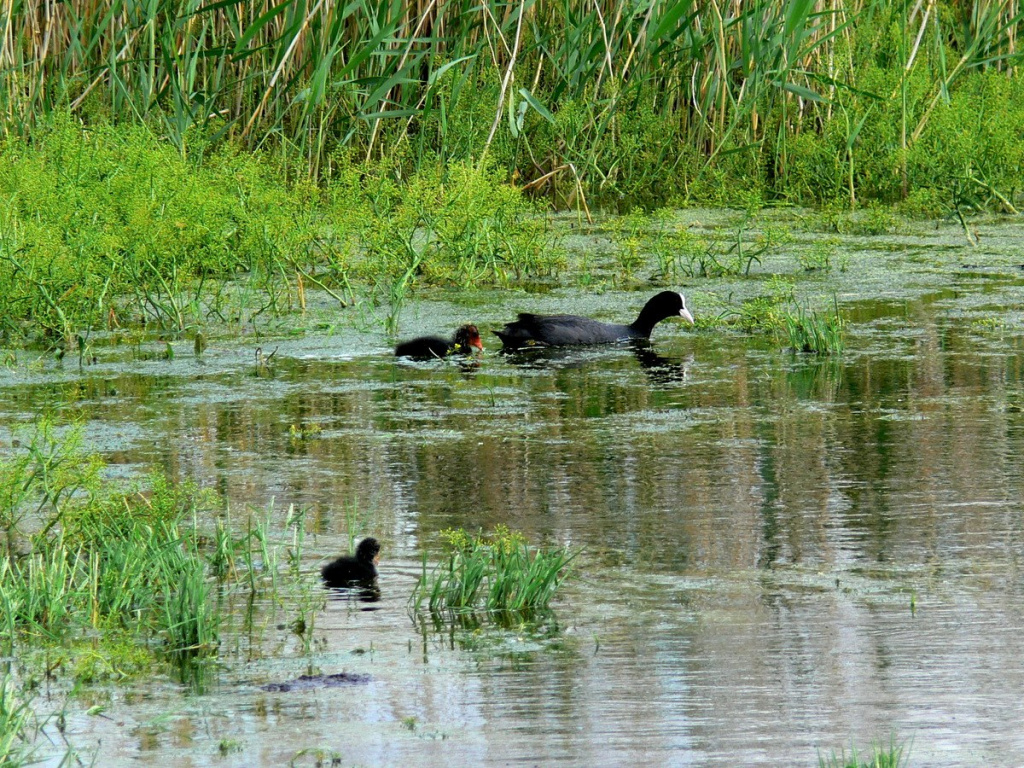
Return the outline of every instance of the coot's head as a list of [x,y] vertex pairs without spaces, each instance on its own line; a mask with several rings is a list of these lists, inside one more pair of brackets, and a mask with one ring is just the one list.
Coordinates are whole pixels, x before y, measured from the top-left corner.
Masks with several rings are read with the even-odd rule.
[[474,347],[482,352],[484,348],[478,328],[472,324],[465,324],[458,328],[454,337],[454,343],[455,351],[460,352],[468,352],[470,347]]
[[651,298],[644,310],[649,309],[665,318],[677,316],[682,317],[691,324],[694,324],[694,318],[687,308],[684,296],[680,293],[672,291],[664,291]]
[[665,319],[678,316],[693,324],[694,320],[686,305],[685,299],[681,293],[670,291],[663,291],[650,299],[641,311],[636,321],[630,326],[636,336],[647,338],[651,333],[655,325]]
[[381,547],[379,542],[374,537],[367,537],[362,540],[357,547],[356,552],[356,559],[362,562],[375,564],[378,560]]

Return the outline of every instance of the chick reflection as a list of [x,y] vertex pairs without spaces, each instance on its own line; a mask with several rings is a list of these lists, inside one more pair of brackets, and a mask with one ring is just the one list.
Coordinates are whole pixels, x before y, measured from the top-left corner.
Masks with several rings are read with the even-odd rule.
[[381,595],[377,582],[377,565],[381,548],[379,542],[374,537],[367,537],[360,542],[354,556],[342,556],[321,568],[321,576],[326,588],[345,590],[347,594],[365,602],[375,602],[380,600]]

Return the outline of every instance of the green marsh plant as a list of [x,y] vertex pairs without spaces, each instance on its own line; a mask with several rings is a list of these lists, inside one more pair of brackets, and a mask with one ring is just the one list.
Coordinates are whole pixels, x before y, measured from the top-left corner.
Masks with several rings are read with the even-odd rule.
[[809,311],[798,305],[794,311],[787,312],[784,318],[785,330],[791,348],[797,352],[810,354],[829,355],[842,353],[844,346],[844,323],[835,301],[833,310],[821,312]]
[[33,744],[40,728],[33,710],[31,697],[18,690],[11,674],[6,672],[0,679],[0,764],[17,768],[35,763]]
[[159,623],[165,635],[170,655],[177,660],[184,660],[195,657],[207,656],[216,651],[219,641],[218,633],[220,618],[210,599],[209,583],[201,559],[190,558],[187,565],[178,567],[172,572],[178,580],[175,585],[165,584],[162,604],[163,610]]
[[[201,693],[224,654],[224,640],[247,645],[250,658],[261,654],[263,633],[275,623],[272,616],[281,606],[299,606],[289,618],[306,654],[312,651],[315,618],[325,599],[318,583],[292,570],[287,584],[279,574],[279,551],[290,543],[292,557],[301,558],[304,534],[304,514],[292,507],[281,529],[281,543],[271,542],[272,505],[266,514],[248,513],[248,524],[233,525],[230,515],[216,516],[220,499],[188,482],[173,482],[159,472],[133,483],[109,481],[102,460],[81,450],[80,432],[42,419],[4,462],[0,476],[0,530],[6,545],[0,561],[0,653],[12,660],[0,687],[0,764],[26,764],[42,731],[12,682],[17,674],[33,680],[39,676],[79,686],[101,681],[117,681],[169,666],[182,683]],[[246,632],[227,634],[235,607],[247,603]]]
[[827,756],[819,755],[818,762],[819,768],[905,768],[909,763],[909,746],[904,743],[897,744],[893,736],[887,746],[875,744],[868,755],[860,755],[855,746],[851,746],[849,755],[842,749],[838,755],[834,753]]
[[613,221],[611,233],[615,248],[616,273],[620,282],[632,282],[638,269],[644,265],[647,260],[647,250],[649,245],[657,240],[662,231],[662,227],[655,228],[655,219],[645,214],[641,209],[636,208],[632,212]]
[[[839,242],[835,237],[816,242],[807,249],[799,251],[796,258],[799,265],[805,272],[813,272],[830,273],[838,259],[838,250]],[[840,268],[845,272],[845,264],[840,261]]]
[[90,331],[138,326],[181,333],[206,321],[284,313],[297,307],[296,276],[321,284],[336,296],[345,274],[338,251],[346,247],[343,236],[334,243],[332,211],[343,208],[330,200],[330,193],[307,183],[290,181],[265,158],[240,155],[229,148],[202,158],[184,159],[142,126],[98,124],[87,128],[62,112],[34,133],[33,141],[0,144],[0,330],[8,339],[71,350],[77,337],[88,340]]
[[425,555],[422,573],[411,599],[413,609],[418,611],[425,607],[433,614],[481,611],[527,613],[545,610],[558,589],[571,572],[571,566],[578,554],[565,547],[549,549],[531,547],[520,533],[499,525],[492,534],[473,536],[461,529],[444,531],[447,554],[439,564],[429,570]]
[[[74,646],[83,635],[133,637],[145,648],[152,637],[162,638],[159,648],[177,660],[215,655],[219,642],[220,610],[211,593],[212,576],[225,580],[233,571],[238,545],[229,532],[220,529],[210,538],[201,533],[195,523],[197,513],[215,500],[189,483],[174,484],[158,473],[150,476],[142,486],[126,487],[101,482],[104,466],[98,458],[80,451],[78,430],[59,431],[42,419],[28,445],[5,461],[0,497],[7,550],[0,564],[0,603],[6,650],[14,652],[22,643],[38,642]],[[263,541],[264,562],[273,560]]]

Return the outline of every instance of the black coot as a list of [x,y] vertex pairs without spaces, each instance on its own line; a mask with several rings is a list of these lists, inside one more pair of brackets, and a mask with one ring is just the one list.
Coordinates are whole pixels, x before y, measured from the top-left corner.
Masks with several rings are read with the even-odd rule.
[[395,350],[395,355],[401,357],[408,357],[421,360],[428,360],[436,358],[441,358],[454,354],[469,354],[475,348],[483,352],[483,344],[477,327],[471,324],[467,324],[458,328],[453,337],[449,339],[433,336],[418,337],[398,344]]
[[322,578],[328,587],[347,587],[360,584],[365,585],[371,583],[377,576],[376,562],[379,558],[380,544],[375,538],[367,537],[362,540],[357,547],[355,556],[343,556],[324,566],[321,571]]
[[513,350],[525,347],[603,344],[636,339],[648,339],[655,325],[668,317],[680,316],[692,324],[694,320],[687,308],[682,294],[671,291],[664,291],[651,298],[631,325],[623,325],[606,323],[575,315],[539,315],[527,313],[520,313],[517,321],[507,324],[503,330],[495,332],[503,342],[504,348]]

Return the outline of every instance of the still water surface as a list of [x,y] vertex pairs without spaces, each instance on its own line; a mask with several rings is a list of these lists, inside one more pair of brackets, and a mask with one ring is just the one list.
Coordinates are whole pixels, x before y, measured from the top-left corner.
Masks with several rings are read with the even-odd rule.
[[[478,365],[396,363],[381,333],[348,329],[279,343],[271,367],[256,371],[252,344],[221,344],[199,359],[140,362],[114,355],[95,366],[12,374],[0,380],[0,414],[14,423],[47,408],[84,418],[89,443],[126,474],[150,464],[217,489],[234,509],[274,506],[282,539],[284,509],[292,503],[308,511],[303,566],[310,580],[325,559],[347,549],[349,530],[382,539],[381,601],[372,605],[332,597],[317,618],[316,648],[307,656],[283,628],[261,654],[225,651],[221,673],[205,695],[186,694],[167,678],[116,688],[103,717],[70,713],[67,738],[81,749],[97,748],[101,765],[282,765],[302,750],[331,749],[345,765],[777,766],[817,764],[817,754],[910,739],[911,765],[1024,765],[1024,342],[1020,313],[1024,276],[1011,261],[1019,233],[1006,228],[991,252],[961,254],[944,241],[921,239],[884,257],[861,241],[847,271],[829,282],[849,323],[848,348],[840,358],[817,360],[792,355],[765,339],[668,323],[658,326],[651,349],[608,348],[511,357],[498,355],[496,339]],[[500,522],[523,531],[533,543],[584,548],[576,577],[559,593],[553,621],[536,630],[437,631],[414,624],[406,607],[425,552],[438,555],[438,531],[451,527],[488,530]],[[630,319],[648,292],[565,292],[536,296],[495,294],[492,302],[474,307],[447,296],[412,308],[408,327],[442,331],[471,319],[490,331],[522,309],[578,309],[610,319]],[[345,671],[372,675],[366,686],[267,692],[260,685],[295,678],[311,669],[328,674]],[[701,298],[751,287],[693,283],[686,290],[696,316]],[[319,436],[297,441],[288,431],[295,424],[320,426]],[[929,254],[918,271],[906,270],[909,252]],[[239,751],[218,755],[222,739],[235,741]]]

